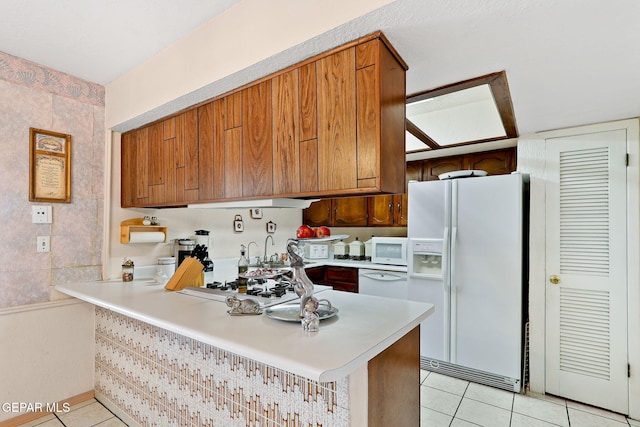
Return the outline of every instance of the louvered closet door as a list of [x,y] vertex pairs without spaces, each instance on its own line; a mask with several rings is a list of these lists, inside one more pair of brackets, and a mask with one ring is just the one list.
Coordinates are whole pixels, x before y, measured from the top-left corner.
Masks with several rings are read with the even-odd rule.
[[626,207],[626,131],[618,130],[606,132],[550,139],[546,139],[546,225],[547,252],[546,271],[548,278],[546,288],[546,392],[626,414],[628,410],[627,349]]

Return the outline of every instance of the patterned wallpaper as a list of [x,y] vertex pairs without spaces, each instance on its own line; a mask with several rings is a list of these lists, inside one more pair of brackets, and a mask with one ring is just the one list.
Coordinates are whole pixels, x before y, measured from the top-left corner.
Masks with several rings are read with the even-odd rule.
[[0,79],[16,84],[18,84],[42,91],[77,100],[84,103],[104,107],[105,90],[103,86],[83,80],[79,78],[41,66],[33,62],[0,52]]
[[[92,280],[101,278],[103,229],[105,134],[104,88],[100,86],[4,53],[0,52],[0,164],[0,252],[0,308],[45,302],[68,297],[56,292],[53,288],[56,284],[80,280]],[[72,138],[71,203],[34,203],[29,201],[29,127],[69,134]],[[53,224],[33,224],[31,220],[31,207],[36,204],[52,205]],[[51,252],[39,254],[36,249],[36,236],[51,236]]]

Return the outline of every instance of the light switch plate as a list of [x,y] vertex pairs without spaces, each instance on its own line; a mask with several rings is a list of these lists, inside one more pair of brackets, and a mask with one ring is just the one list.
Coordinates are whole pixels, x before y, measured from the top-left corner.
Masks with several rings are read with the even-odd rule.
[[37,236],[37,252],[50,252],[50,236]]
[[32,223],[37,224],[48,224],[52,223],[52,206],[36,205],[32,205]]

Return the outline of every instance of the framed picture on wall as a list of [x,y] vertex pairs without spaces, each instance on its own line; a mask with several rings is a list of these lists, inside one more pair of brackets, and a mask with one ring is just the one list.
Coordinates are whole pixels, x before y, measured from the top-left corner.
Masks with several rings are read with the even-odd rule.
[[30,128],[30,155],[29,200],[33,202],[49,202],[70,203],[71,199],[71,139],[70,135],[34,128]]

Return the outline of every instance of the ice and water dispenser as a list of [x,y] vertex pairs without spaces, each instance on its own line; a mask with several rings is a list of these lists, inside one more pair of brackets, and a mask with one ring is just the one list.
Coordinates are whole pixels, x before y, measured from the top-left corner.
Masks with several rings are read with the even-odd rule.
[[411,276],[416,277],[440,279],[443,274],[443,259],[444,243],[443,239],[410,239],[409,245],[410,247],[410,262],[409,271]]

